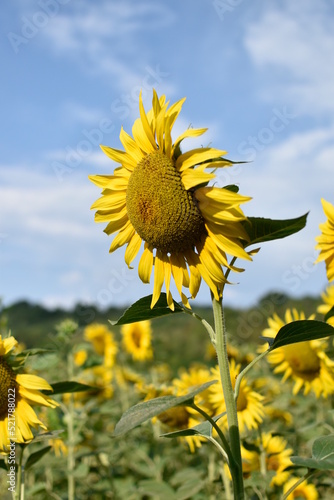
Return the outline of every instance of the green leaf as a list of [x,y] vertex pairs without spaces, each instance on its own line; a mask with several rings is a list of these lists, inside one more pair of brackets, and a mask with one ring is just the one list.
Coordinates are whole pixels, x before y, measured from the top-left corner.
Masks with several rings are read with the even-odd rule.
[[177,490],[176,495],[177,500],[186,500],[192,498],[194,498],[194,495],[200,491],[206,483],[203,481],[199,481],[197,476],[197,478],[190,479],[187,481]]
[[56,352],[55,351],[55,349],[43,348],[36,348],[32,349],[27,349],[22,351],[15,356],[18,357],[22,357],[31,356],[48,354]]
[[193,428],[184,429],[166,433],[160,435],[160,437],[169,438],[175,438],[182,437],[199,435],[205,437],[211,437],[212,427],[210,423],[206,421]]
[[[206,438],[212,436],[212,426],[209,421],[205,421],[191,428],[179,430],[162,434],[160,437],[171,438],[182,437],[187,436],[200,435]],[[222,416],[226,414],[226,411],[217,416],[212,418],[215,422],[219,420]]]
[[30,455],[27,460],[25,466],[25,470],[28,470],[36,463],[47,453],[52,449],[52,446],[47,446],[36,452]]
[[244,227],[249,237],[249,241],[244,245],[246,246],[263,242],[275,240],[289,236],[299,231],[305,227],[308,213],[300,217],[292,219],[276,220],[267,218],[249,217],[243,223]]
[[334,315],[334,305],[326,314],[324,318],[324,321],[327,322],[329,318],[333,317]]
[[51,385],[52,389],[53,387],[53,392],[44,390],[43,392],[53,395],[57,394],[70,393],[88,391],[97,390],[98,388],[84,384],[74,381],[62,381],[64,382],[60,382],[52,384]]
[[161,481],[153,480],[143,480],[139,482],[139,487],[140,493],[151,496],[160,500],[177,500],[174,490],[166,483]]
[[323,436],[315,440],[312,447],[312,458],[306,458],[295,456],[291,457],[291,461],[296,465],[312,469],[327,470],[334,470],[334,434],[330,434],[332,435]]
[[173,301],[175,309],[173,312],[168,306],[165,292],[160,294],[159,300],[151,310],[150,304],[151,306],[152,295],[147,296],[142,298],[130,306],[124,313],[117,321],[109,321],[113,326],[117,326],[150,319],[180,312],[184,312],[184,309],[177,302]]
[[0,460],[0,469],[3,469],[7,471],[7,466],[5,460]]
[[33,438],[33,442],[39,442],[58,438],[59,435],[65,431],[63,430],[55,430],[53,431],[45,432],[38,434]]
[[270,348],[270,351],[283,346],[295,343],[323,338],[334,335],[334,328],[327,323],[315,320],[299,320],[287,324],[282,327],[277,334]]
[[118,436],[123,434],[131,430],[147,420],[164,412],[176,406],[181,405],[187,406],[193,402],[193,398],[199,393],[205,390],[216,381],[211,381],[201,385],[186,395],[177,397],[175,396],[164,396],[140,403],[128,409],[122,416],[118,423],[116,424],[113,435]]
[[223,188],[232,192],[237,193],[239,192],[239,187],[237,185],[231,184],[233,185],[227,185],[223,187]]

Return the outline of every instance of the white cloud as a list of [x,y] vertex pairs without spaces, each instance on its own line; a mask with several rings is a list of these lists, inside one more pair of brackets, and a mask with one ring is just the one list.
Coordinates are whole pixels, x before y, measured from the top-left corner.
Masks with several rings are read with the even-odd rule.
[[[118,88],[130,88],[137,84],[143,63],[138,54],[143,53],[143,60],[147,61],[147,57],[150,52],[150,47],[145,44],[145,36],[164,27],[173,21],[174,16],[169,8],[162,4],[154,4],[150,2],[139,2],[132,1],[118,2],[101,1],[96,4],[86,1],[71,4],[54,18],[43,32],[44,36],[51,44],[52,49],[59,55],[71,58],[74,63],[79,65],[87,72],[112,76]],[[133,48],[135,43],[136,48],[135,59]],[[129,65],[129,58],[133,60]]]
[[[25,237],[38,248],[44,244],[47,236],[55,238],[63,238],[67,241],[75,239],[87,239],[91,236],[89,220],[89,200],[93,200],[95,190],[86,177],[81,178],[76,175],[69,176],[63,184],[57,182],[56,176],[51,173],[47,174],[27,168],[17,167],[8,167],[0,166],[3,182],[0,188],[0,196],[1,204],[7,215],[2,227],[4,231],[12,234],[14,228],[18,238]],[[11,172],[15,168],[15,182],[13,182]]]
[[254,163],[240,167],[240,180],[243,194],[249,194],[255,198],[251,203],[258,215],[269,211],[269,217],[288,217],[292,210],[315,210],[318,215],[321,211],[320,198],[324,197],[330,200],[333,199],[332,187],[328,177],[329,166],[334,163],[334,149],[332,143],[332,139],[334,132],[334,126],[330,128],[322,128],[296,133],[258,153]]
[[277,94],[282,96],[288,102],[293,104],[294,108],[305,114],[313,115],[318,112],[326,115],[334,111],[334,101],[331,96],[334,83],[334,66],[331,62],[334,50],[334,33],[332,27],[333,11],[332,6],[323,0],[316,2],[306,0],[302,3],[285,1],[275,6],[268,4],[261,18],[248,26],[246,30],[245,45],[254,63],[260,68],[269,70],[269,74],[264,72],[265,80],[270,79],[270,96],[267,92],[267,99],[277,99]]

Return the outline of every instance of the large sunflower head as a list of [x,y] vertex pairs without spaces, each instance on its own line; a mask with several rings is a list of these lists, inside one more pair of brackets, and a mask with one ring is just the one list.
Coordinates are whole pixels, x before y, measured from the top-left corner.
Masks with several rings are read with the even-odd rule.
[[[273,366],[275,366],[274,373],[283,373],[283,382],[290,377],[296,382],[293,389],[293,394],[297,394],[303,387],[305,395],[313,391],[317,398],[321,396],[326,397],[334,393],[334,362],[326,355],[327,341],[322,339],[300,342],[298,344],[298,348],[293,344],[287,345],[270,352],[267,357],[268,362]],[[305,314],[294,309],[287,309],[284,321],[275,313],[268,321],[269,327],[263,331],[263,337],[275,338],[281,327],[293,321],[301,320],[305,320]],[[311,315],[308,319],[313,319],[315,315]],[[260,349],[265,351],[265,345]]]
[[316,263],[321,261],[325,261],[327,276],[329,282],[334,281],[334,205],[323,199],[321,200],[324,212],[327,218],[326,222],[319,225],[322,234],[316,237],[317,244],[315,248],[321,251],[316,261]]
[[42,378],[35,375],[23,374],[19,374],[12,368],[10,355],[11,351],[17,346],[17,342],[13,336],[3,339],[0,334],[0,452],[6,453],[9,449],[10,441],[14,441],[17,443],[23,443],[31,441],[34,436],[31,429],[40,427],[46,430],[46,426],[40,421],[31,405],[47,406],[54,408],[59,404],[41,392],[41,390],[52,390],[51,386]]
[[232,162],[224,158],[226,151],[210,148],[197,148],[182,154],[180,147],[183,138],[201,136],[207,129],[188,129],[173,142],[171,134],[174,123],[180,112],[185,98],[171,105],[164,96],[159,97],[153,90],[152,109],[146,113],[140,95],[139,102],[140,117],[134,123],[131,136],[121,129],[120,138],[125,150],[101,146],[106,155],[120,165],[112,175],[95,175],[89,177],[95,184],[103,189],[102,196],[91,207],[96,210],[95,221],[108,223],[105,232],[109,235],[117,233],[110,247],[110,253],[126,244],[125,261],[129,267],[144,243],[144,249],[138,265],[139,276],[144,283],[149,283],[154,265],[154,283],[151,307],[158,301],[164,282],[166,287],[168,306],[174,308],[169,282],[173,278],[185,306],[190,307],[187,298],[183,292],[183,287],[188,289],[192,298],[196,297],[203,277],[217,300],[226,280],[222,266],[240,270],[229,264],[227,255],[251,260],[243,245],[248,238],[241,222],[246,218],[239,205],[251,199],[226,188],[211,187],[207,184],[215,178],[214,173],[207,173],[205,169],[231,166]]

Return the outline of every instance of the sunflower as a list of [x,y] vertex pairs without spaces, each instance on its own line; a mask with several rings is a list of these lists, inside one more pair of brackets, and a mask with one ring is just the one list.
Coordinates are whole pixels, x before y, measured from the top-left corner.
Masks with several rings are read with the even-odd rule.
[[80,366],[84,365],[87,360],[88,356],[88,354],[86,350],[84,349],[80,349],[74,353],[74,362],[76,366]]
[[[214,377],[207,368],[200,365],[193,365],[187,370],[182,370],[179,377],[173,380],[172,384],[175,389],[175,395],[180,396],[184,395],[190,392],[194,387],[202,385],[210,381],[217,380]],[[213,415],[214,409],[210,401],[210,387],[196,395],[194,399],[195,404],[205,410],[209,415]],[[198,417],[198,412],[190,407],[189,409],[190,413],[195,413]],[[214,384],[211,386],[220,385],[218,384]]]
[[[326,397],[334,393],[334,362],[326,355],[327,341],[322,339],[300,342],[298,343],[298,347],[294,344],[284,346],[273,351],[268,354],[267,359],[270,364],[276,366],[274,373],[284,373],[282,381],[286,381],[291,376],[295,382],[293,393],[295,396],[303,387],[305,396],[312,390],[318,399],[321,396]],[[305,320],[305,314],[294,309],[287,309],[284,322],[276,313],[268,321],[269,327],[265,329],[262,334],[265,337],[275,338],[281,327],[293,321],[301,320]],[[259,350],[265,350],[267,346],[263,346]],[[311,315],[308,319],[313,319],[315,315]]]
[[321,231],[321,235],[315,238],[318,243],[315,248],[321,251],[316,261],[316,263],[321,261],[325,261],[327,276],[329,282],[334,281],[334,206],[326,200],[322,199],[321,200],[324,212],[327,218],[327,221],[319,225]]
[[[193,428],[203,422],[203,417],[193,408],[186,406],[177,406],[159,415],[158,418],[163,424],[169,428],[169,431]],[[170,388],[166,390],[167,395],[169,390],[174,396],[181,396],[189,393],[194,388],[207,382],[212,379],[209,370],[201,366],[193,366],[187,371],[182,371],[179,378],[174,379]],[[210,415],[213,415],[213,410],[208,398],[209,396],[208,389],[196,395],[194,401],[196,405],[200,407]],[[191,452],[194,453],[196,448],[201,447],[202,443],[207,439],[197,435],[181,437],[180,440],[187,443]]]
[[256,440],[255,445],[259,450],[250,450],[241,445],[241,451],[244,475],[248,476],[251,472],[263,470],[264,464],[266,471],[273,471],[275,474],[272,479],[270,485],[273,486],[275,485],[280,486],[286,483],[289,477],[290,473],[284,469],[292,465],[290,458],[294,450],[287,448],[287,441],[277,435],[273,436],[271,433],[264,433]]
[[117,345],[114,340],[112,333],[110,331],[104,324],[95,323],[86,327],[84,331],[84,338],[92,343],[93,347],[97,354],[107,356],[109,357],[109,362],[113,362],[118,350]]
[[[246,430],[257,429],[259,425],[263,420],[264,414],[264,408],[262,402],[264,398],[259,393],[255,392],[245,377],[241,381],[237,403],[237,412],[240,432],[244,432]],[[210,393],[209,400],[217,414],[226,412],[225,400],[221,388],[220,384],[214,384],[208,388]],[[230,362],[230,371],[232,383],[234,387],[236,378],[240,371],[240,365],[236,365],[235,361],[233,358]],[[216,379],[220,380],[220,374],[219,367],[217,366],[211,369],[211,373],[212,379]],[[227,427],[227,416],[225,415],[218,421],[220,426]]]
[[56,438],[54,439],[49,441],[50,446],[51,445],[56,456],[56,457],[60,458],[60,457],[68,455],[68,448],[64,442],[61,438]]
[[164,282],[166,287],[168,307],[174,308],[170,287],[172,276],[184,306],[191,307],[182,289],[187,287],[192,298],[196,297],[203,277],[217,300],[226,281],[222,266],[240,271],[228,262],[227,255],[251,260],[250,256],[244,249],[244,242],[249,239],[241,223],[246,219],[239,205],[251,199],[236,193],[234,189],[211,187],[207,184],[215,178],[214,173],[207,173],[204,169],[231,166],[232,162],[224,158],[226,151],[206,147],[191,150],[182,154],[180,148],[183,139],[202,135],[207,129],[187,129],[172,143],[171,131],[185,100],[184,98],[170,106],[164,95],[160,97],[153,91],[152,109],[146,113],[140,93],[139,102],[140,117],[135,121],[132,130],[133,138],[121,128],[120,139],[125,151],[103,146],[102,151],[120,166],[115,170],[113,175],[92,175],[89,179],[102,189],[102,196],[90,207],[96,210],[95,221],[109,223],[104,231],[109,235],[117,233],[110,246],[110,253],[126,244],[125,261],[129,268],[144,242],[144,249],[138,265],[139,278],[145,283],[149,283],[154,265],[154,282],[151,308],[158,301]]
[[[299,499],[312,500],[317,500],[319,497],[316,489],[313,484],[309,484],[305,481],[296,487],[291,494],[287,498],[287,500]],[[286,494],[289,490],[289,489],[300,479],[296,477],[292,477],[289,481],[284,484],[283,489],[283,493]]]
[[122,326],[121,331],[123,338],[123,345],[126,351],[131,355],[134,360],[144,361],[147,360],[152,359],[153,355],[151,344],[151,334],[152,336],[151,324],[149,320],[145,320],[147,321],[136,322],[128,324]]
[[52,390],[51,386],[42,378],[36,375],[22,374],[17,374],[13,368],[11,356],[11,351],[17,346],[17,342],[15,338],[11,336],[3,340],[0,334],[0,452],[8,453],[10,442],[23,443],[31,441],[34,436],[31,429],[40,427],[45,430],[48,428],[40,421],[31,405],[39,405],[54,408],[59,404],[41,392],[41,390]]
[[[325,292],[321,294],[321,295],[323,302],[324,303],[317,307],[317,312],[324,315],[325,316],[334,306],[334,284],[332,284],[327,287]],[[327,322],[334,327],[334,316],[330,316],[332,317],[328,318]]]

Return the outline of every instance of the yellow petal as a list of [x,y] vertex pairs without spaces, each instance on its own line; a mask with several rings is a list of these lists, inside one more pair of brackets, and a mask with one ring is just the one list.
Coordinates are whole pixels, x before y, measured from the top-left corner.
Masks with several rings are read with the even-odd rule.
[[208,183],[210,180],[215,178],[215,174],[206,173],[197,171],[197,169],[188,169],[181,173],[182,182],[185,187],[186,190],[190,190],[192,188],[201,184]]
[[175,142],[173,148],[173,154],[175,149],[178,145],[179,145],[182,140],[189,137],[197,137],[205,133],[208,129],[206,128],[195,129],[189,128],[179,136],[178,137]]
[[185,254],[189,268],[190,273],[190,277],[189,290],[191,294],[192,298],[195,298],[199,290],[201,281],[201,275],[198,268],[198,264],[200,263],[199,256],[194,252],[190,250]]
[[227,189],[223,188],[207,187],[203,187],[196,190],[195,194],[197,201],[202,201],[207,204],[212,203],[216,206],[221,207],[221,209],[234,206],[250,201],[252,198],[235,193]]
[[140,236],[136,233],[135,233],[128,245],[125,252],[125,261],[129,268],[131,263],[139,252],[142,242],[142,240]]
[[133,158],[136,163],[136,164],[140,162],[143,157],[143,154],[141,150],[137,144],[129,134],[124,131],[123,126],[121,129],[120,135],[120,139],[127,153]]
[[143,127],[143,129],[149,142],[150,142],[154,150],[155,148],[156,150],[156,145],[155,138],[153,134],[146,115],[143,104],[142,99],[142,93],[140,90],[139,101],[139,107],[141,120]]
[[149,283],[153,265],[153,254],[152,250],[149,245],[145,242],[144,249],[144,250],[139,262],[138,267],[138,273],[140,278],[143,283]]
[[17,374],[16,376],[16,380],[18,384],[28,389],[39,390],[52,390],[52,388],[48,383],[46,380],[41,377],[35,375],[25,374]]
[[0,335],[0,355],[5,355],[9,353],[18,343],[16,339],[12,336],[6,338],[2,341]]
[[250,261],[252,260],[251,256],[243,249],[240,242],[235,239],[234,241],[230,238],[229,238],[218,232],[216,228],[212,223],[208,222],[206,225],[209,235],[215,243],[222,251],[227,253],[233,256],[243,258]]
[[188,168],[192,167],[201,163],[208,160],[217,158],[227,153],[225,151],[212,148],[198,148],[189,151],[189,152],[180,155],[177,159],[176,164],[176,168],[181,172]]
[[178,253],[172,253],[170,257],[171,267],[174,280],[175,284],[180,295],[181,297],[182,291],[183,279],[184,273],[186,270],[186,263],[184,259],[183,255],[182,255]]
[[130,221],[124,226],[124,229],[117,234],[111,244],[109,251],[109,253],[111,253],[120,247],[129,242],[133,235],[134,235],[135,231]]
[[128,216],[126,214],[125,216],[118,220],[113,221],[109,222],[109,223],[104,230],[106,234],[110,235],[118,231],[125,229],[125,228],[129,222]]
[[154,262],[154,286],[151,304],[151,308],[153,308],[160,296],[162,287],[164,282],[164,266],[163,255],[161,251],[157,250]]
[[101,145],[100,147],[105,154],[114,161],[118,163],[121,163],[125,168],[128,167],[132,169],[136,166],[136,162],[134,158],[126,152],[119,150],[115,148],[111,148],[106,146]]

